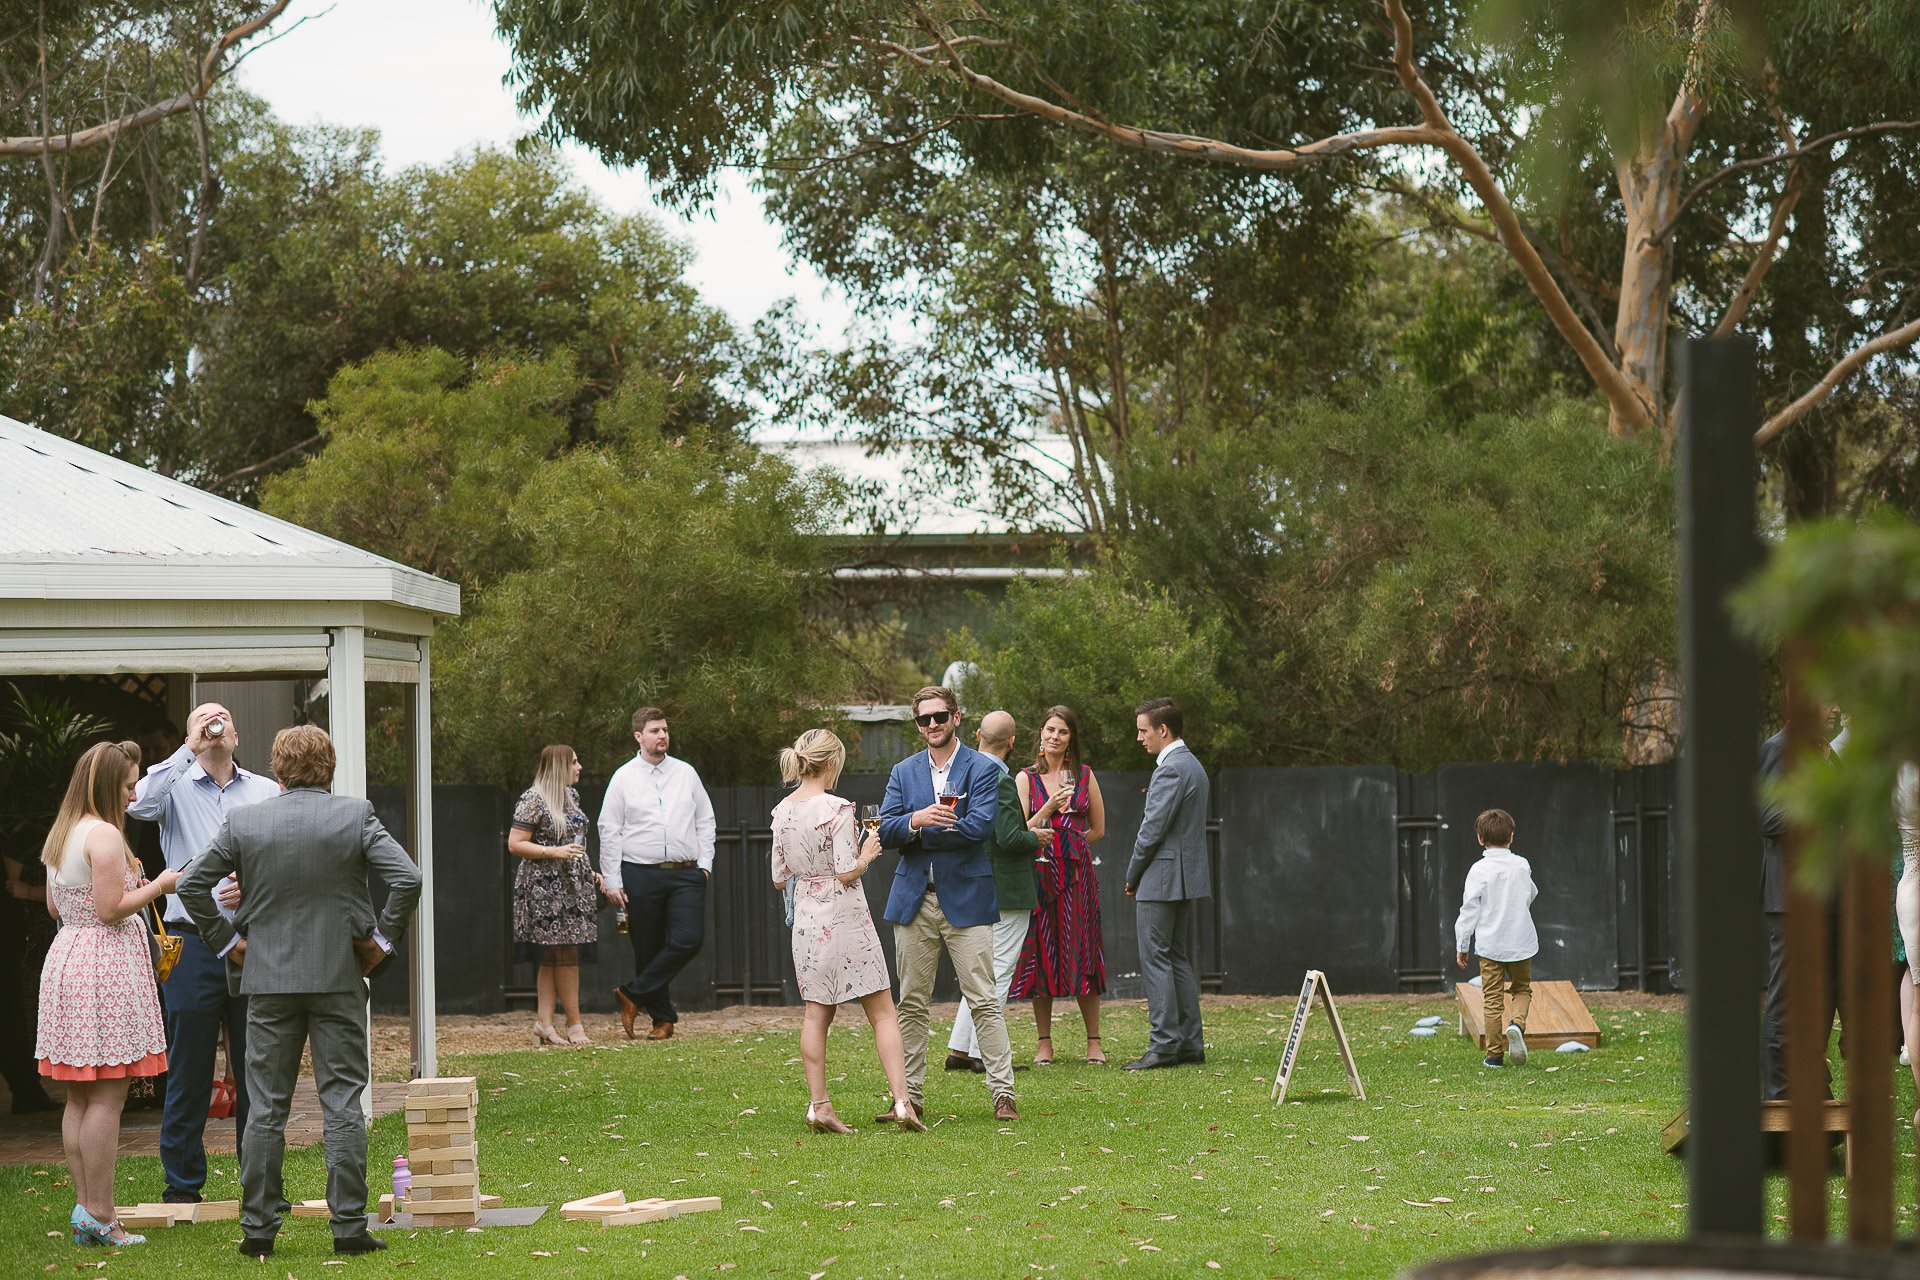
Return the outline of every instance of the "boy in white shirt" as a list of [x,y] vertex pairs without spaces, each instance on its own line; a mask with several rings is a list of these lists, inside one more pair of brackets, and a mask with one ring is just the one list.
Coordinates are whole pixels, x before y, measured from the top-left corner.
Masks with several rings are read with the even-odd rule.
[[[1491,809],[1478,816],[1474,829],[1484,854],[1468,872],[1456,928],[1457,960],[1462,969],[1468,967],[1470,951],[1478,949],[1485,1026],[1489,1045],[1483,1065],[1494,1069],[1504,1066],[1508,1055],[1515,1066],[1524,1065],[1528,1054],[1524,1032],[1531,996],[1531,961],[1539,947],[1529,907],[1537,894],[1528,862],[1510,851],[1516,824],[1505,810]],[[1499,1046],[1499,1029],[1505,1026],[1506,1055]],[[1506,986],[1512,982],[1511,1009],[1507,1009]]]

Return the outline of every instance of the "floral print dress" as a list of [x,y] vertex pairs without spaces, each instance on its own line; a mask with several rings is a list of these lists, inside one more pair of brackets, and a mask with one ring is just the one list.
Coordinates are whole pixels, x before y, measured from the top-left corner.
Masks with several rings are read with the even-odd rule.
[[[155,1075],[167,1069],[164,1032],[146,925],[138,912],[112,924],[101,921],[90,878],[73,888],[60,881],[80,877],[78,873],[48,878],[49,894],[62,922],[42,968],[36,1051],[39,1074],[57,1079],[85,1081]],[[63,869],[71,867],[88,834],[101,820],[89,816],[76,825],[64,853]],[[124,872],[123,891],[130,893],[141,887],[140,872],[129,866]]]
[[[514,958],[517,963],[550,964],[590,964],[596,961],[598,895],[590,859],[521,859],[515,874],[513,897]],[[527,831],[536,844],[586,844],[587,819],[574,788],[566,791],[565,839],[560,839],[546,803],[536,789],[526,790],[516,804],[511,826]]]
[[854,803],[828,793],[797,803],[784,799],[773,811],[772,875],[775,882],[794,881],[793,959],[801,996],[808,1002],[833,1006],[891,987],[887,965],[861,883],[842,885],[836,875],[854,870],[858,864],[859,831]]

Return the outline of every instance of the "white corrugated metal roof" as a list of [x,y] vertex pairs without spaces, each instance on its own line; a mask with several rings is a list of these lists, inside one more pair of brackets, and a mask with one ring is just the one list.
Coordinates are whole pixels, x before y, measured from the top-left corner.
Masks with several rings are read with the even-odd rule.
[[[1015,528],[993,505],[990,492],[950,492],[937,499],[914,491],[901,477],[910,460],[897,452],[870,454],[860,442],[810,437],[769,437],[758,440],[762,449],[784,457],[802,471],[823,467],[838,471],[850,480],[876,482],[898,495],[889,512],[887,532],[903,534],[991,535],[1012,532]],[[1071,465],[1071,444],[1056,436],[1024,441],[1020,447],[1026,460],[1064,488]],[[1076,517],[1065,502],[1047,514],[1062,528],[1077,528]],[[863,534],[873,531],[856,521],[841,528],[842,533]]]
[[0,598],[377,600],[451,616],[459,612],[459,586],[0,415]]

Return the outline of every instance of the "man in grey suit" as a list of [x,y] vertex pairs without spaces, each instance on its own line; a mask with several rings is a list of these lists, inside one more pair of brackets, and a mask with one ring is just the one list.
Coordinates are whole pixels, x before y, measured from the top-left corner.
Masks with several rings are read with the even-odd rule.
[[1137,927],[1150,1022],[1150,1042],[1144,1056],[1125,1065],[1126,1070],[1144,1070],[1205,1061],[1196,960],[1195,900],[1211,897],[1206,825],[1210,785],[1204,770],[1183,741],[1183,713],[1171,698],[1160,697],[1143,702],[1136,711],[1137,740],[1158,762],[1147,791],[1144,813],[1126,875],[1126,893],[1136,899]]
[[[422,881],[409,855],[387,834],[368,800],[329,794],[336,758],[329,735],[314,725],[281,730],[272,746],[272,769],[285,790],[275,798],[230,810],[220,830],[179,882],[179,895],[210,949],[227,960],[247,1001],[246,1072],[252,1103],[241,1160],[243,1255],[268,1257],[282,1221],[284,1130],[304,1048],[309,1044],[323,1117],[327,1186],[336,1254],[361,1254],[387,1247],[367,1231],[367,1138],[359,1099],[370,1083],[366,976],[391,953],[418,901]],[[237,874],[246,891],[230,925],[213,905],[212,890],[226,875]],[[376,922],[368,884],[369,869],[377,869],[391,892]]]

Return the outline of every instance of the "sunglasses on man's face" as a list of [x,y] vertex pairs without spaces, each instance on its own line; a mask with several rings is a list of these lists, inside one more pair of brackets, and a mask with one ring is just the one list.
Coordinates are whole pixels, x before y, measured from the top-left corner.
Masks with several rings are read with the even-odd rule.
[[931,713],[916,715],[915,720],[916,724],[923,728],[935,725],[943,725],[947,724],[951,716],[950,712],[944,710]]

